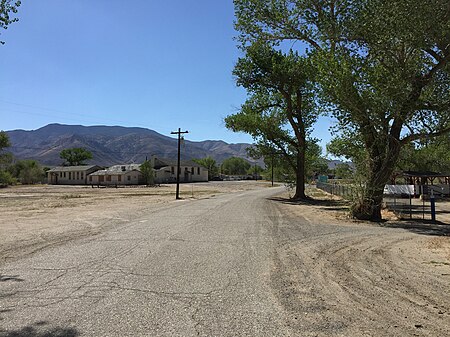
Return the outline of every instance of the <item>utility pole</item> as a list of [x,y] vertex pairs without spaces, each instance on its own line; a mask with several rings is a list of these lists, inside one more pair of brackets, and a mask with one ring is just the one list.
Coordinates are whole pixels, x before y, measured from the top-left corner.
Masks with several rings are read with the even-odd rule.
[[187,131],[181,131],[181,128],[178,128],[178,131],[171,132],[171,134],[177,134],[178,136],[178,147],[177,166],[177,175],[176,184],[177,182],[176,189],[176,199],[180,199],[179,194],[179,189],[180,171],[180,148],[181,134],[185,134],[189,132]]

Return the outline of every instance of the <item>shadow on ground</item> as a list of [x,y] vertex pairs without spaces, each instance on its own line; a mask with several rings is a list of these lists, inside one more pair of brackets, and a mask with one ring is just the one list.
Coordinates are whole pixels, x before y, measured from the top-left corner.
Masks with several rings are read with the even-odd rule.
[[58,327],[52,328],[47,328],[48,322],[37,322],[31,326],[27,326],[18,330],[5,331],[0,329],[0,337],[75,337],[80,335],[76,329],[72,328],[62,328]]
[[389,221],[379,224],[383,227],[396,228],[401,228],[417,234],[439,236],[450,236],[450,225],[439,221],[435,221],[419,219],[415,220],[403,220]]
[[[404,229],[414,233],[423,235],[446,236],[450,236],[450,225],[446,223],[438,221],[432,222],[434,221],[423,219],[406,219],[402,220],[376,222],[370,223],[373,225],[377,225],[381,227],[396,228]],[[327,200],[319,199],[297,200],[279,197],[272,197],[267,199],[269,200],[290,205],[310,205],[319,206],[320,209],[328,211],[348,212],[350,203],[345,200]],[[355,224],[359,223],[361,222],[355,219]]]
[[349,202],[345,200],[331,200],[315,199],[311,198],[306,200],[298,200],[286,198],[278,197],[272,197],[267,199],[285,204],[296,205],[308,205],[321,206],[321,208],[325,210],[344,211],[348,211],[349,207]]

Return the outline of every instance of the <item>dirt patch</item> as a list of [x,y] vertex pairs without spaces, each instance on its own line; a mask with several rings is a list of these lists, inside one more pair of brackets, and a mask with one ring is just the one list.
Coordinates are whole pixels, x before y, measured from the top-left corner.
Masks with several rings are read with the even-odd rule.
[[292,203],[282,197],[275,207],[289,219],[274,226],[274,235],[278,244],[274,254],[275,265],[272,280],[275,295],[279,300],[281,305],[290,315],[289,325],[303,336],[450,336],[450,261],[449,257],[450,237],[445,236],[445,228],[427,223],[405,223],[394,220],[381,223],[373,223],[353,220],[348,217],[348,203],[333,196],[325,195],[308,202]]

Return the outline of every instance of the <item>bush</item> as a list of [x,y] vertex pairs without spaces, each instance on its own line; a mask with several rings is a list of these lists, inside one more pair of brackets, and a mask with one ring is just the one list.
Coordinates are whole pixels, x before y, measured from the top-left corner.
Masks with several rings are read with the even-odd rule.
[[0,187],[4,187],[10,185],[14,183],[14,180],[12,176],[9,172],[2,170],[0,170]]

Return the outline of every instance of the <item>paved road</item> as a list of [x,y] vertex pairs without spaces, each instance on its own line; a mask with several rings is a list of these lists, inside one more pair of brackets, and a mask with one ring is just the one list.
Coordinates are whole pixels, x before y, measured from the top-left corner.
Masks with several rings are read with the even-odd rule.
[[284,311],[271,290],[271,273],[273,269],[272,202],[265,198],[281,191],[281,187],[227,195],[197,201],[181,200],[141,217],[131,223],[124,220],[123,224],[99,235],[44,250],[24,259],[7,264],[0,269],[0,336],[64,337],[81,336],[289,336],[290,332],[285,323]]
[[0,337],[147,336],[353,336],[450,336],[450,265],[427,248],[431,243],[436,246],[447,243],[448,228],[435,230],[417,224],[409,228],[391,228],[361,223],[336,223],[336,219],[320,212],[320,206],[282,204],[271,199],[282,188],[264,188],[259,190],[223,195],[208,199],[174,201],[159,209],[145,212],[115,221],[119,223],[98,235],[65,243],[61,246],[45,249],[33,255],[0,267]]

